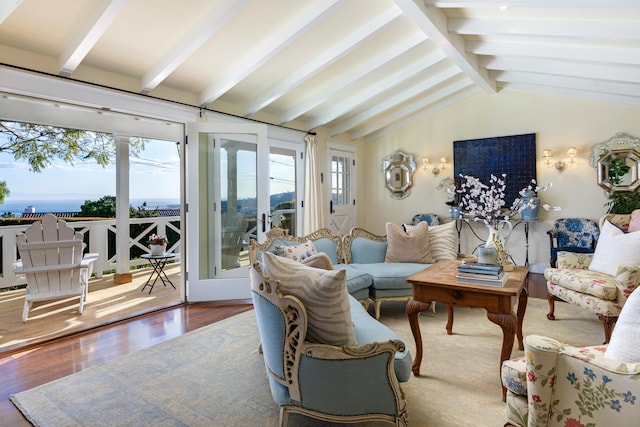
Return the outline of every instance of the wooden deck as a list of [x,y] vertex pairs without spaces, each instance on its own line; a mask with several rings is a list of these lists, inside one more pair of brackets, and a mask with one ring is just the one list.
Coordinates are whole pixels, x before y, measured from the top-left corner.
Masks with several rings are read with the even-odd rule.
[[180,263],[166,265],[165,271],[177,289],[166,287],[158,280],[150,294],[148,286],[143,292],[141,291],[151,272],[152,268],[145,268],[133,271],[133,282],[117,285],[113,283],[113,275],[106,275],[101,278],[92,278],[89,283],[89,293],[81,316],[78,312],[78,298],[76,297],[54,301],[36,302],[30,312],[28,322],[22,323],[21,317],[24,301],[25,290],[17,290],[0,293],[0,356],[35,344],[39,344],[68,335],[116,322],[160,309],[181,304],[180,297]]

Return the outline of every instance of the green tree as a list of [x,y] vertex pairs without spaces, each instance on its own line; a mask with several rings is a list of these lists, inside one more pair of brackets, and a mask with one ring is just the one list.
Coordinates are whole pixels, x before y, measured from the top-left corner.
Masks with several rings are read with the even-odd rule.
[[5,181],[0,181],[0,204],[3,204],[5,199],[5,197],[9,196],[10,192]]
[[[31,171],[38,172],[51,165],[52,160],[60,159],[70,164],[79,161],[93,160],[104,167],[111,163],[115,158],[116,144],[113,134],[29,123],[0,121],[0,152],[11,154],[17,160],[22,160],[28,163]],[[131,138],[130,143],[130,155],[137,157],[144,149],[146,140],[141,138]],[[0,182],[0,205],[9,194],[5,180]]]
[[159,212],[158,207],[154,209],[148,207],[146,200],[142,205],[137,208],[130,207],[130,218],[143,218],[158,217],[160,216]]
[[[91,217],[112,218],[116,217],[116,196],[104,196],[95,201],[86,200],[80,209],[80,216],[87,217]],[[136,208],[129,206],[129,216],[132,218],[145,218],[158,217],[160,216],[158,208],[150,209],[145,201],[142,205]]]
[[87,200],[85,202],[81,207],[80,216],[87,217],[97,217],[114,218],[116,215],[116,196],[102,196],[99,200],[95,201]]
[[[70,129],[38,124],[15,122],[0,121],[0,133],[6,136],[0,140],[0,152],[5,152],[13,155],[16,160],[25,160],[29,165],[32,171],[38,172],[50,165],[52,160],[57,158],[71,164],[78,160],[83,161],[93,159],[100,165],[107,166],[115,157],[115,140],[113,134],[75,129]],[[140,138],[132,138],[130,149],[132,155],[138,156],[144,148],[145,140]]]

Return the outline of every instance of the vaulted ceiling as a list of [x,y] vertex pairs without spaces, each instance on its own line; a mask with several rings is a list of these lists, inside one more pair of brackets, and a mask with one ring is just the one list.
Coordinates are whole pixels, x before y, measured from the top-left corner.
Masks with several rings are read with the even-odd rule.
[[0,5],[0,62],[6,65],[51,74],[304,130],[326,126],[332,135],[345,134],[352,139],[372,137],[442,109],[481,92],[498,95],[504,88],[592,99],[619,104],[640,105],[640,0],[467,0],[179,0],[1,0]]

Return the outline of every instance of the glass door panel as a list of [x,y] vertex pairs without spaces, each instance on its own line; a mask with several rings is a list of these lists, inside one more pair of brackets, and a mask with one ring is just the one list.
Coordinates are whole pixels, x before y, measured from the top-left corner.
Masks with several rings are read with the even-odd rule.
[[328,150],[329,158],[330,180],[329,208],[330,212],[329,219],[329,228],[335,233],[341,236],[347,234],[355,224],[356,211],[355,213],[354,190],[355,179],[354,168],[354,154],[349,152],[332,149]]
[[[213,277],[233,277],[238,275],[236,270],[249,265],[248,250],[250,224],[255,223],[257,214],[257,142],[254,135],[216,134],[215,139],[219,145],[220,163],[220,176],[218,181],[214,176],[214,184],[219,181],[220,193],[220,208],[210,212],[214,224],[220,223],[219,227],[214,226],[214,230],[220,230],[213,235],[214,241],[219,240],[220,244],[220,256],[214,255],[214,259],[219,258],[220,263],[215,263],[216,268]],[[215,171],[215,165],[211,168]]]
[[296,154],[296,150],[287,148],[271,147],[269,159],[270,178],[269,182],[270,200],[270,217],[271,227],[277,227],[289,230],[290,235],[295,236],[298,228],[297,224],[298,220],[296,213],[297,199],[297,192],[296,179],[297,175]]

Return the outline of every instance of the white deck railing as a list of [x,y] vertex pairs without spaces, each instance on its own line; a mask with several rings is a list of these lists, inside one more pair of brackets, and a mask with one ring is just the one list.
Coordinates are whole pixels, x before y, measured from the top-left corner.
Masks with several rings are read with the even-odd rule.
[[[88,244],[86,251],[99,254],[98,258],[94,264],[94,274],[100,277],[106,272],[116,269],[115,241],[114,237],[116,232],[116,219],[111,220],[79,221],[78,222],[68,221],[69,226],[85,234],[85,240]],[[180,220],[179,216],[168,217],[134,218],[129,220],[130,224],[141,224],[141,229],[135,236],[129,235],[129,248],[138,248],[143,253],[149,253],[150,251],[144,239],[151,233],[162,235],[179,236],[170,240],[166,251],[177,254],[176,260],[180,260],[181,247]],[[0,289],[25,283],[24,278],[13,273],[13,263],[18,259],[17,252],[16,236],[25,231],[30,225],[0,226],[0,237],[2,248],[2,263],[0,267]],[[140,258],[129,258],[129,267],[149,264],[148,261]]]

